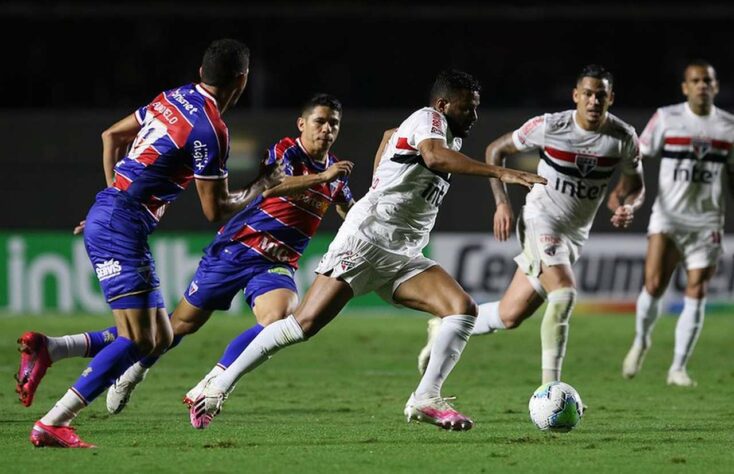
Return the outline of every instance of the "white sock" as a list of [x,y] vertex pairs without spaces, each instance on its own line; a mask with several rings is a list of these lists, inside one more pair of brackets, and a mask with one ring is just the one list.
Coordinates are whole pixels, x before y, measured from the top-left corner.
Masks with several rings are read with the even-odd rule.
[[71,422],[86,405],[84,402],[73,390],[69,389],[65,394],[54,406],[40,421],[44,424],[50,426],[68,426]]
[[505,326],[499,315],[499,301],[494,301],[496,302],[485,303],[478,306],[478,315],[476,319],[476,322],[472,331],[472,335],[488,334],[500,330],[505,329]]
[[58,337],[47,337],[48,351],[51,362],[70,357],[84,357],[87,353],[89,345],[87,337],[85,334],[78,334],[74,335],[69,335]]
[[560,376],[568,338],[569,321],[576,299],[576,290],[572,288],[562,288],[549,292],[548,301],[541,325],[542,367],[542,383],[546,383],[551,381],[560,380]]
[[226,370],[226,368],[219,365],[215,365],[205,377],[205,379],[207,378],[211,378],[216,377]]
[[696,299],[685,297],[683,309],[678,319],[676,327],[674,357],[670,370],[684,370],[689,359],[694,349],[695,345],[703,327],[705,308],[705,298],[701,299]]
[[136,363],[129,367],[120,378],[137,383],[143,380],[149,369],[143,366],[140,362],[136,362]]
[[290,314],[287,318],[266,326],[232,364],[212,381],[213,388],[227,393],[241,376],[257,367],[280,349],[296,343],[301,342],[305,339],[303,331],[294,316]]
[[644,286],[637,300],[636,309],[636,334],[634,344],[637,346],[645,349],[650,347],[651,343],[651,335],[655,324],[660,314],[661,298],[656,298],[649,294]]
[[416,399],[426,399],[440,396],[441,387],[446,378],[458,361],[463,350],[471,334],[476,318],[468,315],[451,315],[443,318],[431,350],[430,360],[423,376],[415,392]]

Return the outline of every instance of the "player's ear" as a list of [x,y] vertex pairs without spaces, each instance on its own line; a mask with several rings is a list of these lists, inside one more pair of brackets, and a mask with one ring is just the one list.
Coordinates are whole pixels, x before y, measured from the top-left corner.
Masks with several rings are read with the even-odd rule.
[[303,132],[305,128],[305,120],[303,117],[299,116],[297,119],[297,127],[300,132]]
[[198,71],[200,80],[202,80],[203,74],[203,68],[201,65]]
[[572,92],[572,98],[574,103],[577,104],[578,104],[580,99],[579,94],[578,88],[575,87]]
[[440,112],[444,114],[447,110],[450,103],[448,99],[444,98],[438,98],[434,104],[434,108]]
[[609,106],[613,105],[615,98],[615,94],[613,90],[610,92],[609,98],[608,105]]

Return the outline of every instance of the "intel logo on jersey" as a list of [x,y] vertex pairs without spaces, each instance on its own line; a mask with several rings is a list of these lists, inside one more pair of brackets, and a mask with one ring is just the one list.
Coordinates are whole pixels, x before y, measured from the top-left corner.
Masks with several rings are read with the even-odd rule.
[[96,264],[95,269],[99,282],[119,275],[122,269],[118,260],[111,259],[99,264]]
[[575,160],[575,164],[579,171],[584,177],[588,175],[596,166],[598,162],[597,157],[588,155],[576,155]]

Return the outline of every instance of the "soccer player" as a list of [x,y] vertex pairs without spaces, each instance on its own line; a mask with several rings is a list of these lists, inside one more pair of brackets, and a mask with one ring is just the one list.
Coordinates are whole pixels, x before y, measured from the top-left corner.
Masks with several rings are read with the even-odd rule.
[[[621,177],[608,202],[613,214],[611,221],[615,227],[624,228],[629,225],[644,199],[644,186],[636,133],[633,128],[608,112],[614,99],[612,74],[598,65],[588,65],[578,74],[572,96],[577,108],[557,113],[546,114],[530,119],[520,128],[493,141],[486,149],[486,162],[498,165],[503,163],[506,157],[521,152],[536,150],[541,154],[537,173],[548,180],[548,186],[532,188],[518,219],[518,232],[523,252],[515,259],[519,267],[500,301],[481,304],[472,334],[488,334],[499,330],[516,328],[548,300],[541,327],[542,365],[542,383],[560,380],[568,335],[568,324],[576,299],[575,281],[571,265],[577,260],[616,167],[621,167]],[[494,235],[497,240],[504,241],[509,237],[514,217],[504,186],[495,179],[490,179],[497,208],[494,217]],[[431,365],[438,332],[443,325],[431,319],[427,346],[419,353],[418,368],[422,373]]]
[[445,322],[437,336],[431,363],[415,393],[411,395],[405,409],[408,419],[423,420],[447,429],[466,430],[472,428],[473,421],[449,405],[441,395],[441,386],[458,360],[470,334],[476,314],[476,306],[470,297],[446,271],[422,254],[442,200],[448,190],[452,173],[500,178],[504,182],[528,185],[546,182],[539,176],[478,162],[458,152],[477,117],[480,87],[478,82],[467,73],[452,70],[439,73],[432,89],[429,106],[414,112],[381,147],[384,151],[376,170],[371,188],[352,208],[318,267],[316,278],[298,308],[289,316],[266,327],[230,365],[207,384],[190,409],[192,426],[206,429],[239,378],[262,363],[278,350],[312,337],[335,317],[354,296],[374,291],[388,301],[443,317]]
[[636,317],[636,333],[632,346],[624,360],[622,372],[625,378],[632,378],[639,372],[645,355],[650,348],[652,331],[660,312],[661,299],[677,265],[681,262],[686,270],[687,282],[684,298],[684,305],[676,326],[673,362],[668,371],[667,381],[669,385],[688,387],[697,385],[687,373],[687,364],[703,326],[706,294],[709,280],[715,273],[717,262],[722,253],[721,239],[724,222],[724,191],[730,185],[734,168],[734,116],[714,106],[714,99],[720,89],[714,68],[707,61],[697,60],[688,64],[684,71],[682,90],[687,100],[678,104],[659,108],[648,123],[640,139],[642,155],[651,158],[660,157],[659,191],[653,207],[648,229],[648,243],[645,266],[645,283],[637,300]]
[[[293,313],[298,303],[298,294],[293,276],[298,267],[298,261],[332,203],[343,219],[354,202],[347,180],[353,166],[352,162],[338,160],[330,150],[339,133],[343,106],[334,96],[319,93],[305,103],[297,120],[300,138],[284,138],[269,148],[264,166],[280,164],[286,176],[281,184],[269,190],[227,222],[207,249],[187,290],[171,318],[175,340],[198,330],[216,310],[226,310],[237,293],[242,289],[258,323],[240,334],[230,342],[221,358],[200,383],[186,394],[185,401],[190,405],[209,380],[225,370],[266,326]],[[150,356],[133,365],[107,391],[107,409],[112,413],[119,413],[126,405],[133,389],[144,377],[148,369],[159,357]]]
[[[50,411],[34,424],[30,437],[31,444],[42,446],[87,448],[93,446],[79,438],[69,423],[132,364],[143,356],[162,352],[172,343],[172,332],[147,241],[167,207],[194,179],[205,216],[213,222],[239,211],[266,189],[280,183],[278,172],[271,174],[266,170],[247,188],[236,192],[229,192],[226,165],[229,149],[228,130],[220,115],[237,102],[247,83],[250,49],[236,40],[224,39],[213,42],[205,51],[200,71],[201,83],[185,85],[162,93],[151,102],[113,125],[103,133],[103,164],[108,187],[99,193],[82,225],[86,249],[115,318],[117,337],[96,354],[79,378]],[[37,333],[27,333],[20,338],[22,356],[17,388],[21,401],[27,406],[31,404],[38,382],[51,362],[45,338]]]

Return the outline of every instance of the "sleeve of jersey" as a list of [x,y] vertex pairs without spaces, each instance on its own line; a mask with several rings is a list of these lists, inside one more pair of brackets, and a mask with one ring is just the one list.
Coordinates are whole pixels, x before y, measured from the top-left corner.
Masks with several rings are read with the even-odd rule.
[[343,180],[343,185],[338,193],[335,197],[335,202],[345,203],[350,203],[353,199],[353,195],[347,181]]
[[658,109],[655,114],[650,119],[642,133],[639,140],[641,154],[645,156],[655,156],[662,148],[663,130],[664,130],[662,112]]
[[262,165],[266,167],[277,163],[281,163],[283,173],[288,176],[293,176],[294,173],[292,161],[288,158],[287,148],[283,146],[282,142],[280,142],[268,148],[267,153],[262,162]]
[[621,172],[626,175],[634,175],[642,173],[642,163],[640,149],[640,143],[636,134],[633,130],[631,134],[624,145],[624,154],[621,167]]
[[226,166],[227,155],[229,150],[220,150],[220,144],[216,135],[213,131],[205,133],[197,133],[196,126],[190,135],[186,146],[193,159],[194,175],[195,179],[214,180],[224,179],[229,175]]
[[143,106],[138,109],[134,112],[134,115],[137,121],[140,125],[143,125],[147,112],[147,106]]
[[412,133],[413,137],[408,137],[408,142],[413,143],[416,149],[419,143],[427,139],[438,139],[447,142],[447,135],[448,125],[444,116],[438,112],[433,110],[426,110],[417,116],[413,131]]
[[515,146],[518,150],[523,151],[531,149],[542,148],[544,145],[545,123],[545,116],[538,116],[529,120],[521,127],[512,133],[512,139]]

